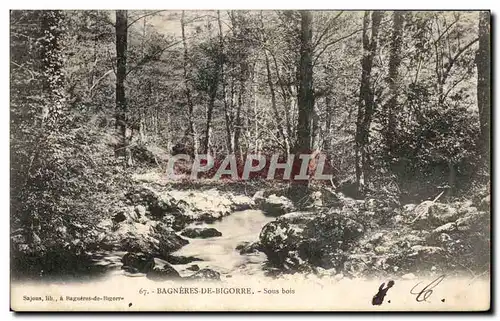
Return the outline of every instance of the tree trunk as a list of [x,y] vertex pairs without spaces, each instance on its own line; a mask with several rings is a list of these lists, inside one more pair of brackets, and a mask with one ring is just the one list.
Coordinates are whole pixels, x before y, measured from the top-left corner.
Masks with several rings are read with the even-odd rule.
[[325,128],[325,136],[323,140],[323,144],[322,149],[327,152],[331,151],[332,135],[332,129],[331,131],[332,123],[333,109],[332,105],[331,98],[328,94],[325,98],[326,111]]
[[[249,66],[247,60],[248,56],[246,48],[239,47],[237,50],[239,54],[239,75],[237,80],[238,82],[238,96],[236,110],[236,116],[234,129],[233,142],[233,149],[235,154],[237,158],[241,158],[241,152],[240,139],[243,126],[241,116],[242,110],[246,97],[246,82],[249,77]],[[232,26],[233,35],[241,44],[245,36],[241,31],[241,27],[238,22],[233,11],[230,11],[229,14]]]
[[455,191],[456,179],[456,168],[453,162],[450,160],[448,163],[448,187],[447,196],[453,196]]
[[289,154],[290,150],[289,142],[287,136],[283,127],[283,121],[278,110],[277,105],[276,98],[276,94],[272,77],[270,66],[269,58],[266,50],[264,50],[266,68],[267,76],[267,80],[271,96],[271,105],[276,121],[279,132],[283,140],[284,146],[284,150],[285,154]]
[[204,154],[208,154],[210,150],[210,146],[211,126],[212,118],[214,106],[217,92],[218,82],[218,75],[216,75],[216,77],[212,82],[210,86],[209,100],[209,104],[207,110],[206,120],[205,135],[203,148],[203,152]]
[[[283,149],[286,156],[290,153],[290,144],[285,131],[283,124],[283,120],[277,107],[276,90],[274,85],[269,56],[268,51],[265,47],[264,49],[265,67],[266,67],[267,81],[269,89],[271,96],[271,106],[275,117],[279,135],[280,135],[283,141]],[[261,18],[262,42],[264,43],[264,47],[268,45],[267,40],[264,29],[265,27],[263,19],[263,14],[261,10],[260,20]],[[280,71],[276,70],[279,80],[279,72]]]
[[393,27],[389,63],[389,74],[388,81],[390,92],[390,98],[385,107],[387,121],[384,134],[385,141],[388,151],[388,159],[391,160],[394,155],[397,146],[395,146],[394,140],[396,128],[396,120],[395,115],[398,114],[398,98],[399,92],[398,87],[400,83],[399,78],[399,70],[401,63],[401,46],[403,39],[403,35],[404,11],[395,11],[393,14]]
[[308,11],[301,11],[301,49],[299,70],[298,77],[299,88],[298,93],[298,108],[299,112],[298,116],[297,137],[295,151],[307,153],[310,151],[311,135],[311,128],[310,124],[314,109],[313,82],[312,49],[312,14]]
[[248,70],[248,65],[245,61],[240,64],[240,72],[239,85],[237,106],[236,115],[236,121],[234,133],[234,151],[237,155],[238,159],[241,155],[240,139],[242,127],[241,114],[245,97],[246,91],[246,87],[245,87]]
[[291,150],[291,145],[293,134],[291,122],[291,111],[292,113],[290,91],[287,89],[284,81],[280,75],[280,72],[277,60],[275,55],[270,51],[271,56],[273,60],[273,64],[275,69],[277,78],[278,78],[278,82],[280,86],[280,90],[283,101],[284,113],[285,119],[286,139],[288,146],[288,150],[287,154],[289,154]]
[[48,98],[47,104],[43,106],[42,117],[42,126],[46,127],[54,124],[63,113],[64,97],[64,84],[63,61],[62,47],[61,46],[63,15],[61,11],[57,10],[47,10],[41,12],[40,16],[41,20],[42,37],[39,39],[41,50],[40,54],[42,78],[41,76],[43,94]]
[[[64,85],[63,52],[61,41],[63,37],[64,14],[59,10],[42,10],[38,11],[30,11],[29,16],[32,21],[40,20],[40,28],[35,34],[38,38],[40,50],[40,56],[35,56],[34,60],[30,59],[33,55],[30,51],[27,55],[27,62],[32,64],[40,74],[39,79],[42,92],[40,93],[38,84],[22,94],[26,96],[33,94],[31,90],[36,91],[36,95],[40,95],[44,102],[42,107],[41,114],[36,116],[32,134],[28,136],[25,131],[26,127],[11,127],[11,139],[22,128],[22,136],[24,140],[29,137],[30,144],[26,145],[29,158],[26,163],[24,158],[17,163],[14,150],[11,151],[11,175],[18,171],[23,173],[22,180],[10,180],[16,192],[12,197],[11,210],[20,206],[24,209],[26,201],[23,197],[26,187],[33,184],[32,176],[40,167],[36,165],[48,143],[48,137],[61,129],[58,123],[66,114],[64,109],[65,103]],[[19,213],[22,226],[26,228],[24,234],[28,244],[35,244],[34,238],[41,230],[41,223],[40,216],[34,211],[23,210]],[[28,125],[26,117],[20,124],[26,121],[24,125]]]
[[127,103],[124,83],[126,79],[127,57],[127,41],[128,27],[127,10],[116,10],[116,23],[115,27],[116,33],[116,55],[117,59],[116,84],[116,124],[120,142],[117,146],[115,153],[118,157],[123,157],[126,165],[132,165],[132,161],[127,134]]
[[224,108],[225,125],[226,133],[226,146],[228,154],[232,154],[232,139],[231,126],[229,112],[228,104],[226,95],[226,82],[224,68],[224,41],[222,32],[222,28],[220,16],[220,12],[218,9],[217,14],[219,33],[219,40],[220,60],[219,65],[220,63],[220,79],[222,86],[222,92]]
[[188,68],[189,57],[187,43],[185,33],[185,11],[182,11],[181,22],[181,31],[183,47],[183,73],[185,92],[187,102],[188,110],[188,127],[186,131],[186,135],[189,139],[189,143],[191,144],[194,149],[194,154],[197,154],[199,149],[198,142],[194,120],[194,106],[192,101]]
[[[140,143],[145,142],[146,136],[147,125],[146,124],[146,119],[147,109],[150,105],[150,101],[152,93],[152,85],[150,80],[147,80],[146,86],[146,95],[145,99],[144,104],[140,106],[140,109],[138,113],[139,118],[138,122],[139,130],[139,139]],[[143,17],[143,32],[141,40],[141,59],[145,59],[146,53],[145,43],[146,39],[147,21],[147,17]]]
[[[368,183],[370,166],[370,156],[368,151],[369,145],[369,131],[372,119],[375,109],[374,93],[372,88],[371,73],[373,65],[373,61],[377,50],[379,26],[382,18],[382,12],[378,11],[372,12],[370,20],[370,12],[366,10],[363,21],[363,45],[362,72],[360,90],[360,99],[358,107],[358,113],[356,126],[355,149],[356,181],[359,193],[363,193],[365,187]],[[368,33],[371,19],[371,41]]]
[[[301,154],[310,154],[311,150],[311,117],[314,112],[313,77],[312,53],[312,15],[310,11],[301,11],[301,27],[300,40],[301,44],[300,53],[300,61],[297,75],[298,91],[297,96],[298,108],[297,136],[294,151],[296,155],[292,172],[293,175],[297,175],[301,167],[301,161],[298,156]],[[293,185],[290,190],[290,196],[296,200],[305,200],[308,192],[308,188],[309,180],[293,180],[292,176]],[[305,203],[299,203],[299,207],[306,205]]]
[[491,59],[490,28],[490,13],[486,11],[479,13],[479,47],[476,59],[478,75],[477,88],[477,95],[480,124],[480,145],[485,159],[490,160],[490,128],[491,106],[490,90],[491,82],[491,72],[490,63]]

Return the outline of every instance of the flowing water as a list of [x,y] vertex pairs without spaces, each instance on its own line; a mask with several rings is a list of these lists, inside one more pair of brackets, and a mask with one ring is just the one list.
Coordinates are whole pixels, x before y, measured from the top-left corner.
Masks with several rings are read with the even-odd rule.
[[[201,269],[210,268],[220,273],[222,278],[243,277],[250,275],[264,276],[263,264],[267,261],[266,255],[261,252],[241,255],[236,247],[243,242],[251,242],[258,241],[260,232],[265,225],[274,218],[265,216],[261,210],[247,210],[233,213],[213,223],[194,223],[190,226],[214,228],[221,232],[222,236],[203,239],[195,239],[184,237],[189,240],[188,244],[172,254],[174,256],[181,256],[199,259],[188,264],[172,264],[182,277],[196,273],[187,268],[195,264]],[[130,274],[121,269],[121,258],[127,252],[119,251],[108,251],[95,254],[93,262],[90,266],[82,266],[81,271],[70,271],[63,275],[44,275],[29,277],[20,277],[20,279],[54,283],[84,283],[97,278],[101,278],[118,280],[133,277],[142,277],[146,274]],[[155,259],[158,264],[167,263],[163,260]]]
[[219,221],[209,224],[198,224],[195,226],[209,227],[213,227],[222,233],[222,236],[203,239],[189,239],[190,243],[173,253],[173,255],[186,256],[191,256],[204,260],[190,263],[186,265],[175,265],[176,269],[183,275],[188,275],[194,273],[186,269],[189,265],[196,264],[201,268],[207,267],[215,270],[228,277],[235,275],[248,275],[263,274],[262,264],[266,262],[266,256],[261,252],[241,255],[235,248],[243,242],[249,242],[258,241],[260,232],[265,224],[273,220],[274,218],[265,216],[262,211],[256,210],[247,210],[245,211],[235,212]]

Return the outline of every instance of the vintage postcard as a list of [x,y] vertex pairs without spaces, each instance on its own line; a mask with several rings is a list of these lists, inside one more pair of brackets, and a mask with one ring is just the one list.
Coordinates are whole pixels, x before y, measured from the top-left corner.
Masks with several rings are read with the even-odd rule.
[[18,311],[487,311],[491,307],[491,215],[490,188],[491,42],[490,11],[186,10],[11,10],[10,15],[10,230],[11,310]]

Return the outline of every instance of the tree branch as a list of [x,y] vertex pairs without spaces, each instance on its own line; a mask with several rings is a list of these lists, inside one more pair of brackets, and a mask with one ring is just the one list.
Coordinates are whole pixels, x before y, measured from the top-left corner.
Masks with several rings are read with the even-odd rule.
[[114,71],[113,70],[112,68],[111,70],[110,70],[105,73],[99,78],[96,81],[91,87],[89,90],[89,95],[92,91],[99,83],[101,81],[107,76]]
[[152,54],[147,55],[142,58],[135,66],[130,68],[126,74],[127,75],[131,73],[133,71],[137,69],[143,65],[149,62],[154,57],[158,55],[160,55],[168,49],[182,42],[182,40],[179,40],[167,46],[156,51]]
[[361,29],[358,29],[351,33],[345,36],[341,37],[326,44],[323,48],[316,56],[313,63],[313,67],[316,63],[316,62],[323,53],[331,46],[354,35],[359,32],[363,31],[362,27]]
[[313,46],[313,50],[319,45],[323,38],[327,33],[333,26],[333,24],[343,13],[343,11],[340,11],[335,17],[331,19],[325,28],[316,41]]
[[479,40],[479,37],[473,40],[468,44],[459,50],[455,55],[449,62],[449,64],[446,69],[443,75],[442,80],[442,84],[444,84],[454,64],[461,54],[462,54],[470,47]]
[[127,28],[128,28],[138,21],[149,16],[151,16],[157,14],[161,12],[168,11],[166,10],[159,10],[151,12],[150,12],[139,17],[131,21],[127,26]]
[[448,26],[446,28],[438,37],[435,41],[435,43],[439,42],[444,35],[448,32],[451,27],[459,21],[457,18],[455,21],[454,21]]

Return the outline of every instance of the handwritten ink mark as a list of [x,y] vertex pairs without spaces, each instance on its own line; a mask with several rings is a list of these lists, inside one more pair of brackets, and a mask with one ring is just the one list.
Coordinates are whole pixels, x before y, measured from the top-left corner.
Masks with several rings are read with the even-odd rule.
[[433,290],[438,284],[442,282],[442,281],[445,277],[445,275],[441,275],[423,288],[420,292],[414,292],[414,289],[422,283],[423,282],[419,282],[410,290],[410,294],[415,295],[416,295],[416,300],[417,302],[421,302],[425,301],[432,295],[433,291]]
[[131,307],[132,305],[132,303],[130,303],[129,302],[128,307]]
[[381,305],[383,302],[384,298],[386,295],[388,291],[395,283],[394,281],[390,280],[387,285],[384,289],[385,283],[382,283],[379,288],[378,293],[375,295],[374,296],[372,300],[372,305]]
[[445,301],[444,297],[441,301],[442,302],[444,303]]
[[391,303],[391,300],[388,300],[388,303]]

